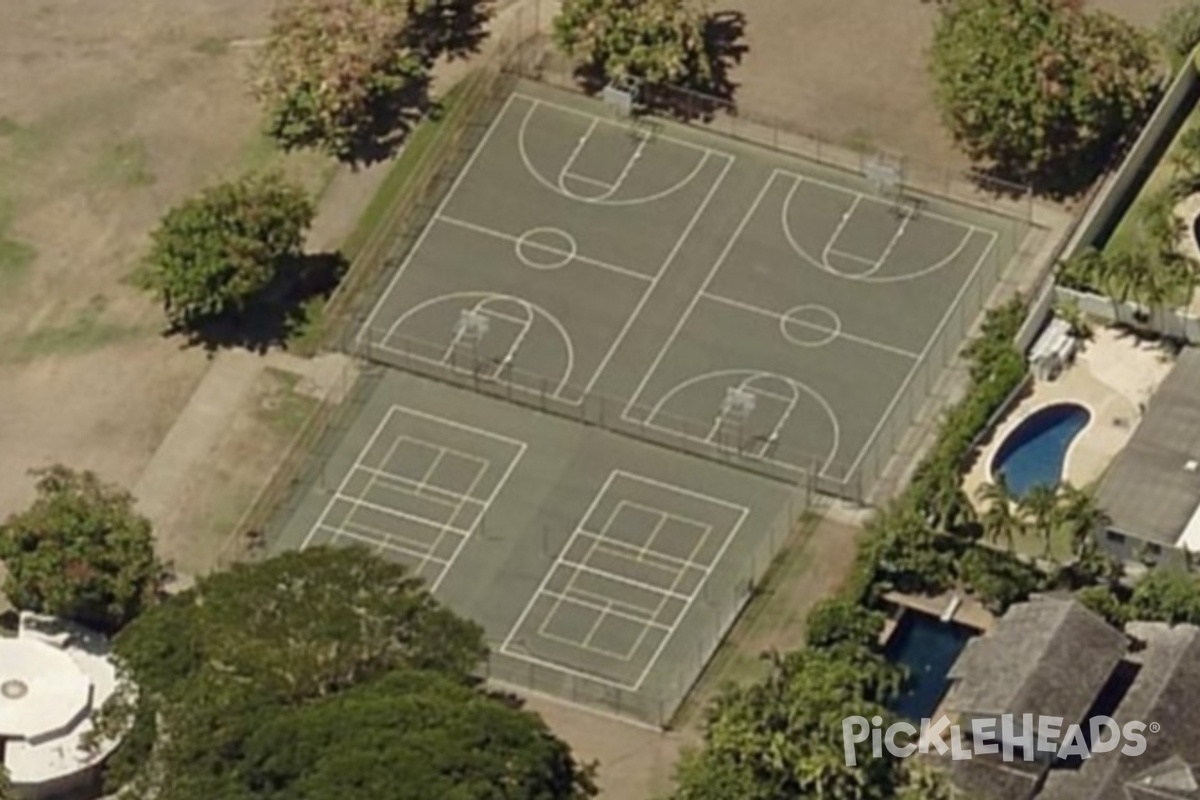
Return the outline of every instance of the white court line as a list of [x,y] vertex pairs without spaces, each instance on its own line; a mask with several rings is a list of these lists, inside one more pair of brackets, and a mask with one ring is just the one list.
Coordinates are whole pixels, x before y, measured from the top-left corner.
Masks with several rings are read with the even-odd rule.
[[863,257],[859,255],[829,247],[827,250],[828,254],[851,260],[868,265],[875,266],[878,261]]
[[[892,204],[862,192],[821,179],[812,177],[778,167],[775,172],[789,177],[799,182],[805,182],[814,184],[826,189],[861,199],[862,201],[884,206],[890,208]],[[991,231],[960,220],[933,212],[922,210],[919,215],[924,218],[946,223],[975,232],[987,233]]]
[[628,317],[624,325],[611,345],[590,380],[583,389],[583,395],[588,395],[605,370],[617,350],[640,315],[646,304],[705,212],[717,191],[724,181],[735,160],[734,156],[723,156],[726,160],[725,165],[713,183],[681,234],[652,279],[650,286],[646,288],[638,303]]
[[564,194],[571,194],[564,186],[564,178],[570,171],[571,167],[582,152],[593,133],[599,124],[599,118],[593,118],[588,128],[581,137],[568,158],[560,170],[557,181],[558,186],[562,190]]
[[[480,500],[470,497],[466,497],[459,493],[439,487],[430,485],[424,485],[418,490],[413,479],[401,476],[386,470],[379,470],[364,466],[357,468],[360,472],[376,476],[381,484],[390,490],[401,487],[409,489],[422,498],[445,505],[454,505],[461,499],[468,503],[479,504]],[[486,462],[480,462],[485,468]]]
[[[785,315],[747,303],[713,293],[706,292],[702,295],[710,301],[773,319],[777,321],[783,319]],[[868,347],[911,359],[918,359],[920,355],[908,350],[847,333],[843,330],[837,333],[836,338],[843,338]],[[788,318],[789,323],[824,333],[831,333],[829,329],[805,321]]]
[[[528,127],[538,109],[544,105],[553,109],[554,105],[533,100],[521,123],[518,133],[518,149],[523,164],[531,177],[549,191],[578,202],[611,207],[623,207],[649,204],[675,193],[690,183],[706,164],[711,153],[700,148],[704,153],[690,173],[666,188],[649,195],[624,199],[615,199],[591,198],[575,193],[567,192],[544,176],[530,158],[526,141]],[[583,114],[590,119],[599,119],[593,115]]]
[[[518,97],[531,103],[600,122],[612,127],[624,130],[627,126],[599,117],[592,113],[515,91],[512,97]],[[730,155],[721,151],[681,139],[665,134],[657,134],[654,139],[661,141],[668,142],[700,152],[706,155],[720,155],[732,158]]]
[[[490,228],[465,221],[456,218],[442,215],[436,220],[484,235],[514,243],[521,243],[524,247],[564,256],[566,252],[550,246],[524,240],[520,237],[494,230]],[[575,254],[570,259],[624,276],[647,282],[651,281],[653,277],[634,270],[582,255]]]
[[[600,540],[596,548],[596,552],[606,553],[612,556],[622,558],[629,558],[630,554],[639,552],[639,548],[629,543],[601,536],[581,528],[579,531],[580,535]],[[647,552],[647,559],[659,559],[666,563],[660,567],[649,560],[642,562],[654,567],[666,570],[669,568],[673,571],[691,568],[704,571],[704,567],[698,564],[689,564],[682,559],[657,552]]]
[[[566,388],[575,369],[575,353],[571,338],[564,325],[555,315],[533,302],[511,295],[474,291],[450,293],[429,298],[408,309],[394,321],[383,341],[372,345],[374,349],[395,353],[406,358],[442,368],[449,366],[441,361],[390,346],[386,342],[400,326],[413,316],[438,303],[456,301],[466,298],[482,298],[476,303],[476,307],[489,302],[506,301],[522,307],[529,313],[539,315],[557,331],[564,348],[567,362],[563,373],[552,396],[565,403],[577,406],[582,404],[586,398],[570,401],[563,399],[560,394]],[[515,383],[508,383],[512,388],[539,396],[543,393],[537,387],[525,387]],[[455,373],[471,375],[472,370],[450,366]],[[496,314],[489,308],[484,313]]]
[[843,213],[839,223],[835,229],[832,235],[828,237],[822,254],[822,260],[828,267],[828,255],[830,250],[837,241],[853,216],[854,212],[864,197],[860,195],[855,197],[846,211]]
[[[826,258],[819,260],[808,252],[797,240],[789,221],[792,204],[799,187],[809,179],[778,169],[772,175],[783,175],[791,178],[792,184],[780,207],[780,224],[783,235],[798,257],[820,270],[849,281],[860,281],[875,284],[885,284],[909,282],[922,278],[942,269],[958,258],[975,232],[987,234],[995,238],[996,233],[929,212],[921,215],[936,219],[965,231],[959,244],[944,257],[913,272],[892,276],[876,277],[875,273],[882,267],[882,263],[874,263],[860,257],[854,257],[862,263],[873,263],[872,268],[861,273],[846,273],[832,267]],[[862,196],[858,193],[812,179],[814,184],[852,196]],[[868,201],[879,202],[867,197]]]
[[692,298],[686,310],[680,317],[669,336],[622,411],[622,417],[628,421],[635,422],[627,416],[629,409],[637,404],[646,386],[657,370],[659,365],[692,314],[701,297],[707,290],[764,199],[774,179],[773,175],[766,182],[718,256],[700,288]]
[[[545,592],[563,555],[567,552],[578,534],[578,525],[548,569],[542,580],[499,648],[503,652],[508,649],[514,637],[528,617],[540,595]],[[602,499],[607,493],[617,473],[611,472],[605,482],[590,503],[581,519],[579,525],[588,520]]]
[[[468,501],[474,496],[474,491],[490,466],[490,462],[475,470],[474,476],[466,490],[460,495],[460,499],[449,519],[451,523],[457,519]],[[434,542],[429,551],[430,555],[435,552],[441,544],[449,527],[447,524],[437,535]],[[472,533],[484,513],[485,515],[488,507],[486,503],[471,528]],[[460,539],[447,566],[451,563],[465,540]],[[425,565],[427,559],[422,561],[418,571]],[[451,449],[447,448],[442,451],[444,452]]]
[[445,527],[453,532],[467,535],[470,531],[453,526],[448,522],[441,522],[390,507],[378,504],[353,495],[340,495],[336,498],[359,508],[375,511],[393,517],[434,527]]
[[[644,591],[667,596],[682,600],[688,599],[683,595],[675,595],[663,588],[625,577],[605,569],[590,566],[584,563],[562,560],[559,564],[573,570],[598,577]],[[563,592],[568,593],[573,590],[569,585]],[[593,555],[589,552],[587,557],[589,558]]]
[[[602,604],[606,609],[614,606],[626,609],[624,613],[638,619],[630,619],[623,617],[629,621],[653,622],[653,611],[643,607],[582,589],[573,589],[570,595],[563,593],[562,598],[565,603],[576,602],[581,605],[596,603]],[[596,606],[587,606],[595,610],[602,610]],[[550,594],[560,594],[552,592]]]
[[627,161],[621,172],[618,176],[615,184],[606,192],[595,199],[602,200],[606,200],[618,191],[628,177],[628,175],[641,157],[649,141],[643,138],[639,142],[634,152]]
[[633,501],[622,499],[610,515],[600,531],[593,531],[580,525],[580,530],[595,536],[611,541],[625,543],[620,539],[609,536],[607,532],[612,525],[614,520],[621,509],[630,508],[648,513],[652,515],[676,520],[693,527],[711,530],[711,525],[707,523],[684,516],[662,511],[661,509],[649,506]]
[[888,422],[897,404],[918,370],[925,362],[931,348],[960,304],[967,290],[974,281],[987,256],[991,251],[998,236],[994,233],[990,233],[992,238],[981,254],[967,279],[962,284],[938,325],[927,341],[922,351],[884,411],[869,437],[850,466],[843,481],[848,482],[855,472],[884,425]]
[[[336,538],[344,538],[375,547],[379,552],[386,551],[400,554],[410,559],[422,559],[422,554],[409,549],[402,545],[394,543],[391,537],[383,541],[350,531],[326,528],[336,533]],[[445,569],[445,562],[440,559],[429,559],[433,562]]]
[[[449,203],[487,145],[500,123],[507,115],[509,109],[513,102],[514,95],[510,95],[499,112],[489,125],[480,141],[452,183],[449,189],[434,212],[434,217],[440,216]],[[356,336],[356,344],[360,346],[372,327],[376,318],[391,296],[400,279],[414,259],[432,228],[433,224],[426,224],[409,250],[403,262],[379,298],[363,326]]]
[[[798,380],[774,373],[744,369],[715,370],[697,375],[675,384],[670,390],[666,392],[652,408],[648,417],[644,421],[630,420],[630,421],[683,439],[701,444],[711,444],[704,439],[673,428],[657,424],[654,420],[664,406],[680,392],[688,389],[695,384],[714,379],[725,379],[732,376],[749,376],[753,378],[775,378],[790,384],[794,389],[806,394],[824,411],[829,422],[833,438],[829,452],[822,461],[822,469],[832,462],[840,449],[841,429],[839,418],[829,403],[822,395]],[[772,458],[760,458],[759,460],[803,475],[811,472],[811,468]],[[816,453],[806,453],[805,455],[816,457]]]
[[612,184],[572,172],[563,175],[574,181],[591,185],[608,190],[614,189]]
[[[642,685],[651,671],[657,664],[665,648],[682,622],[687,619],[689,612],[697,597],[701,596],[709,578],[709,574],[706,573],[680,611],[674,623],[670,626],[671,632],[662,639],[649,661],[645,666],[635,685],[635,691],[640,691]],[[749,512],[748,508],[743,507],[735,525],[725,533],[725,538],[713,562],[714,567],[720,562],[728,548],[735,539]],[[719,638],[714,638],[713,647],[717,645]]]
[[[513,641],[541,596],[557,595],[546,588],[581,530],[578,526],[561,550],[500,646],[499,651],[504,655],[534,663],[565,674],[575,675],[607,685],[638,691],[648,675],[657,664],[665,648],[685,619],[696,598],[701,595],[709,577],[707,571],[690,595],[680,595],[686,598],[675,622],[668,626],[657,623],[642,623],[663,630],[665,634],[633,686],[594,676],[556,663],[511,651]],[[701,493],[618,469],[611,472],[581,518],[580,526],[592,517],[600,501],[607,495],[614,480],[618,477],[682,496],[701,500],[712,505],[737,511],[737,520],[725,532],[725,538],[711,565],[715,567],[721,560],[743,524],[749,512],[748,508]]]
[[[428,553],[429,547],[425,542],[402,535],[390,533],[367,525],[346,521],[340,529],[341,535],[347,536],[364,541],[370,540],[380,544],[393,544],[397,549],[401,549],[417,558],[422,558]],[[329,529],[328,525],[324,526]]]
[[[334,494],[327,503],[318,520],[301,545],[300,550],[307,549],[320,526],[331,527],[324,524],[335,502],[340,499],[353,500],[344,492],[367,453],[373,449],[383,431],[391,422],[393,415],[402,413],[474,435],[480,438],[502,442],[517,449],[501,477],[486,498],[468,498],[483,506],[468,530],[444,525],[444,529],[461,536],[459,541],[449,558],[444,561],[445,567],[429,588],[430,593],[435,592],[486,515],[495,499],[508,481],[513,471],[524,455],[528,445],[524,442],[443,417],[396,404],[392,404],[344,476]],[[394,509],[381,509],[398,516]],[[489,467],[498,462],[487,459]],[[430,520],[416,520],[425,524],[431,524]]]
[[392,406],[386,413],[364,446],[359,452],[350,469],[347,470],[313,527],[303,541],[299,549],[303,550],[310,546],[312,540],[317,530],[328,516],[335,502],[346,494],[345,490],[353,476],[362,464],[366,454],[372,450],[383,430],[387,427],[396,408]]

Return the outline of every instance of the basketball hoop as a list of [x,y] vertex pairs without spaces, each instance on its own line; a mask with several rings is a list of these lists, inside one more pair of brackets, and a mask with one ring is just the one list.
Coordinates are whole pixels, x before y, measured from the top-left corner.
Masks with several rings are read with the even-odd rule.
[[899,159],[879,154],[875,154],[865,159],[862,170],[863,174],[876,196],[897,201],[902,196],[903,180],[903,170]]
[[488,331],[490,322],[487,316],[480,309],[472,308],[462,310],[454,329],[456,340],[471,343],[476,343],[484,337]]
[[641,80],[633,76],[626,75],[616,78],[602,90],[601,99],[613,112],[615,116],[626,119],[632,117],[641,94]]

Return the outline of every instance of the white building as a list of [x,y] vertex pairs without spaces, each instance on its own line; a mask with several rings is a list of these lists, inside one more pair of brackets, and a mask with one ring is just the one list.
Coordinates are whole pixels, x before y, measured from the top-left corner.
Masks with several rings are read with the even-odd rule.
[[91,712],[98,710],[117,688],[117,677],[106,638],[45,617],[22,613],[16,638],[0,637],[0,756],[19,799],[40,800],[85,792],[96,783],[100,766],[116,745],[116,741],[104,742],[92,750],[84,748],[85,737],[93,730]]

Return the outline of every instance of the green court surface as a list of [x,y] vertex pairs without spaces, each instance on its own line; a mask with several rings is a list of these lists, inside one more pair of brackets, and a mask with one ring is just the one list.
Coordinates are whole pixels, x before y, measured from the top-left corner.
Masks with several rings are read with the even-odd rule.
[[291,548],[331,542],[363,544],[414,568],[453,609],[481,622],[492,645],[492,678],[665,725],[743,605],[792,524],[817,493],[863,502],[1018,249],[1026,224],[924,195],[881,196],[868,179],[670,123],[632,124],[610,118],[596,102],[523,81],[505,103],[422,233],[397,263],[356,337],[355,351],[377,367],[359,413],[288,520],[280,543]]

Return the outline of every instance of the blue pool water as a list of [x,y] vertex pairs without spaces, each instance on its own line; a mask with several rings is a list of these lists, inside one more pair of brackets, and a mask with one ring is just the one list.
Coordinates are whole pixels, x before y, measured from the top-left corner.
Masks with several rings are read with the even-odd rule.
[[1012,431],[997,451],[992,463],[992,474],[1004,476],[1010,493],[1017,498],[1023,497],[1034,487],[1039,485],[1056,486],[1060,483],[1066,453],[1071,443],[1090,421],[1091,414],[1085,407],[1071,402],[1047,406],[1033,413]]
[[905,691],[890,704],[893,712],[907,719],[916,720],[932,716],[948,687],[947,673],[973,634],[971,630],[954,623],[944,623],[933,617],[909,610],[905,612],[898,625],[885,645],[885,655],[888,660],[907,667],[908,675]]

